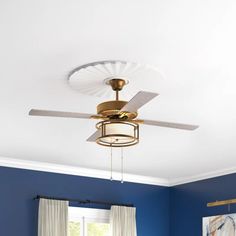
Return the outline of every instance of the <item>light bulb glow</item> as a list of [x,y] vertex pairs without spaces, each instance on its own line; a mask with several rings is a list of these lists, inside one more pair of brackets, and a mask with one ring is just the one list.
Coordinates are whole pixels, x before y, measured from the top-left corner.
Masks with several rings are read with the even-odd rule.
[[97,129],[100,130],[100,135],[98,139],[96,140],[98,144],[105,146],[122,147],[134,145],[138,143],[139,139],[139,128],[138,124],[132,122],[126,121],[102,121],[97,124]]

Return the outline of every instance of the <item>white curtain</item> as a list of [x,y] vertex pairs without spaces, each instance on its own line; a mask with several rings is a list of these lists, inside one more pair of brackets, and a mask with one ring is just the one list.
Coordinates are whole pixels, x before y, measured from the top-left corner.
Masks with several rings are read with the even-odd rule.
[[68,226],[68,202],[66,201],[61,201],[44,199],[40,199],[39,205],[38,222],[38,236],[67,236]]
[[136,226],[136,209],[132,207],[114,206],[112,206],[111,209],[110,218],[111,232],[111,236],[135,236],[137,235]]

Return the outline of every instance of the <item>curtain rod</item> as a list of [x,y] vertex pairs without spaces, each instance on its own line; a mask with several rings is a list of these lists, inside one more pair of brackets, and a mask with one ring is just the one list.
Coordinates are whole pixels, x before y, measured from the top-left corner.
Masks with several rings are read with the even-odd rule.
[[213,202],[207,203],[207,207],[212,207],[225,205],[236,204],[236,199],[230,199],[228,200],[217,201]]
[[76,202],[80,204],[90,204],[103,205],[110,206],[114,205],[119,206],[134,207],[134,205],[132,204],[126,204],[116,203],[100,201],[89,200],[73,199],[63,198],[53,197],[38,195],[34,198],[34,200],[41,199],[57,200],[62,201]]

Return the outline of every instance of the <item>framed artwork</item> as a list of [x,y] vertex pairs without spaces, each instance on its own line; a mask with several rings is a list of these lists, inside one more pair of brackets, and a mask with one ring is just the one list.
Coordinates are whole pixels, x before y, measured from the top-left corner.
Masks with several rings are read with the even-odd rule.
[[206,217],[203,217],[202,226],[202,235],[205,236],[236,236],[236,214],[225,214],[227,215],[222,215]]

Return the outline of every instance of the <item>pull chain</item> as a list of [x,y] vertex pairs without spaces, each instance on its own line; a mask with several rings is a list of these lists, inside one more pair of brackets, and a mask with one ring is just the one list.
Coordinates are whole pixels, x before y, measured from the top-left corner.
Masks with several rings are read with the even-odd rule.
[[123,147],[121,147],[121,183],[124,183],[124,160],[123,151]]
[[111,173],[110,179],[112,182],[113,178],[113,155],[112,144],[110,147],[110,173],[111,171],[110,175]]

